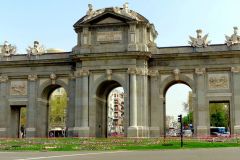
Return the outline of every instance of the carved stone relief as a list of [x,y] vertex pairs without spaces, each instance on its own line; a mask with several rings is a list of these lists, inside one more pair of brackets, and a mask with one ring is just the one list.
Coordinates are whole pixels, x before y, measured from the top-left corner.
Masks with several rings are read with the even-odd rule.
[[212,88],[213,90],[216,89],[229,89],[229,76],[226,72],[226,74],[208,74],[208,87],[211,91]]
[[27,95],[27,81],[21,80],[13,80],[15,81],[11,81],[10,94],[11,95],[19,95],[17,96]]

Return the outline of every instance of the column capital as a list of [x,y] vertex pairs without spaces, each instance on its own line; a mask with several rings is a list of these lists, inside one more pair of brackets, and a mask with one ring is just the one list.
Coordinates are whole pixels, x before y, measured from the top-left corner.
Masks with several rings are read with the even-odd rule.
[[155,77],[159,75],[159,71],[156,69],[149,69],[148,71],[148,75],[151,77]]
[[3,83],[7,82],[8,80],[8,76],[6,75],[0,75],[0,82]]
[[127,73],[131,75],[136,75],[137,73],[137,68],[128,68],[128,69]]
[[128,68],[128,69],[127,73],[131,75],[148,75],[148,69],[146,68]]
[[206,72],[206,68],[195,68],[195,73],[198,75],[204,75]]
[[75,77],[80,77],[89,76],[90,73],[89,70],[85,69],[81,69],[74,72]]
[[240,73],[240,66],[235,66],[237,67],[231,67],[231,72],[236,73]]
[[36,74],[32,74],[28,75],[28,80],[31,81],[36,81],[37,79],[38,78]]

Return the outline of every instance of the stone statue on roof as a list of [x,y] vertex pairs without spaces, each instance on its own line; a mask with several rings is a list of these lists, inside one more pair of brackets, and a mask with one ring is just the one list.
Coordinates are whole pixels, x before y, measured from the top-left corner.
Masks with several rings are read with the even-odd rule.
[[238,34],[238,27],[233,27],[234,31],[234,33],[230,36],[232,37],[230,37],[226,35],[225,34],[226,41],[224,42],[228,45],[226,46],[229,46],[240,43],[240,36]]
[[207,40],[208,36],[208,34],[206,34],[206,35],[202,37],[202,31],[203,30],[200,29],[196,30],[197,36],[197,38],[196,38],[189,36],[190,39],[189,44],[193,47],[208,47],[206,46],[210,44],[210,41]]
[[8,57],[16,54],[16,46],[12,46],[12,45],[7,42],[9,41],[5,41],[1,50],[1,52],[3,55]]
[[33,47],[29,46],[26,50],[29,56],[30,55],[40,55],[45,53],[45,50],[43,46],[41,45],[40,44],[38,41],[34,41]]
[[88,10],[86,14],[88,16],[93,16],[95,12],[93,9],[93,5],[92,4],[88,4]]

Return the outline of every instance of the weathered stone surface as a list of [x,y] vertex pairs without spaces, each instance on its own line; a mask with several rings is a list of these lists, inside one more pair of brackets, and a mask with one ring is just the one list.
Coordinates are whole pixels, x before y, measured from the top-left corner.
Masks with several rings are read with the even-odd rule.
[[230,47],[224,44],[220,45],[207,45],[206,37],[195,41],[199,46],[193,47],[187,46],[157,48],[154,41],[157,35],[154,25],[150,23],[141,15],[129,9],[126,3],[123,8],[108,8],[96,10],[90,5],[86,15],[73,26],[78,36],[76,45],[71,52],[40,54],[34,52],[36,56],[14,55],[9,58],[0,58],[0,137],[18,137],[18,123],[20,107],[27,107],[27,116],[26,137],[43,137],[48,135],[48,98],[52,91],[60,86],[66,90],[68,97],[67,121],[66,125],[69,136],[92,137],[106,137],[107,95],[114,87],[124,87],[124,128],[126,137],[156,137],[163,136],[165,132],[165,105],[166,91],[172,84],[179,83],[187,84],[193,90],[193,110],[195,135],[208,136],[210,127],[209,116],[209,101],[227,101],[230,105],[231,134],[240,134],[240,73],[240,45],[236,43]]

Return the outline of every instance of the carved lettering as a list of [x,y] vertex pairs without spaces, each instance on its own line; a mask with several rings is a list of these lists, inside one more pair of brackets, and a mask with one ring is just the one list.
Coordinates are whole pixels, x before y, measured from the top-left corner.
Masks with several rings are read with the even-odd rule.
[[120,31],[111,31],[107,32],[97,32],[97,41],[100,42],[106,42],[117,41],[121,41],[122,39],[122,32]]

